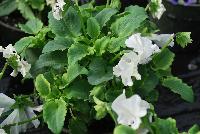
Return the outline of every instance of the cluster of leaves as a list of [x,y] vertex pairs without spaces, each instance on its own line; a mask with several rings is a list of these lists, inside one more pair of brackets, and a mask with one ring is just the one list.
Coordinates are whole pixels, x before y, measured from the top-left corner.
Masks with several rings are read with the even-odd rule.
[[44,0],[3,0],[0,4],[0,16],[3,16],[8,15],[16,10],[19,10],[23,17],[28,20],[33,19],[37,18],[36,17],[35,14],[38,14],[39,16],[39,12],[43,10],[46,3],[46,1]]
[[[31,20],[20,28],[31,35],[23,38],[15,44],[16,50],[32,65],[29,77],[34,79],[36,89],[40,97],[44,104],[43,109],[43,120],[47,123],[50,130],[55,133],[60,133],[65,123],[68,125],[71,134],[82,134],[87,133],[87,126],[95,119],[100,120],[108,114],[116,121],[116,115],[111,109],[111,104],[115,98],[121,94],[123,89],[126,89],[127,97],[136,93],[152,104],[157,100],[159,94],[156,88],[158,85],[166,87],[175,93],[179,94],[185,101],[193,102],[193,92],[191,87],[183,83],[179,78],[172,76],[171,71],[171,66],[175,56],[167,47],[163,47],[160,53],[154,55],[151,62],[145,65],[139,66],[139,72],[142,76],[142,80],[134,81],[133,87],[124,87],[120,79],[113,76],[112,68],[117,64],[125,48],[125,40],[132,34],[139,32],[145,35],[149,35],[157,31],[155,25],[150,21],[144,8],[137,6],[130,6],[126,8],[124,12],[120,13],[120,0],[112,0],[109,4],[101,6],[94,6],[93,2],[79,6],[75,4],[68,3],[66,9],[63,13],[63,19],[58,21],[52,15],[51,11],[48,16],[50,26],[46,27],[38,20]],[[152,124],[145,118],[143,119],[144,125],[150,129],[152,133],[158,134],[163,133],[178,133],[174,120],[170,118],[166,120],[157,118],[156,115]],[[191,42],[188,33],[177,33],[177,43],[184,47]],[[119,126],[114,130],[114,134],[130,133],[133,134],[134,130],[124,126]],[[190,131],[196,130],[196,127]],[[152,107],[152,113],[154,114]]]

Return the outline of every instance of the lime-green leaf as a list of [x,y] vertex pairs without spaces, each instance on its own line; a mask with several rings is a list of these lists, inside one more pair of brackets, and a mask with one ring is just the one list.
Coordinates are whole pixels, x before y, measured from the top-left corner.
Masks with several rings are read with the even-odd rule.
[[64,122],[67,111],[66,109],[67,105],[65,101],[61,98],[59,99],[53,100],[45,103],[43,107],[43,116],[44,120],[48,125],[48,127],[53,133],[58,134],[61,132],[64,125]]
[[42,20],[40,20],[36,18],[36,19],[29,20],[26,24],[19,24],[19,26],[23,32],[24,31],[25,33],[32,34],[36,34],[42,29],[43,25],[44,24],[40,21]]
[[180,97],[189,102],[193,102],[194,100],[194,96],[193,92],[192,87],[191,87],[186,84],[182,82],[183,81],[175,77],[166,77],[168,78],[164,79],[162,85],[170,89],[172,90],[170,91],[174,91],[173,92],[178,94],[182,96]]
[[188,134],[200,134],[197,132],[200,132],[200,127],[198,125],[194,125],[189,129]]
[[69,123],[69,126],[70,134],[88,134],[87,131],[87,127],[85,123],[81,120],[76,118],[77,119],[71,119]]
[[73,40],[71,38],[57,37],[52,41],[49,41],[44,47],[42,53],[46,53],[58,50],[62,50],[63,51],[68,48],[73,44]]
[[96,111],[96,119],[99,120],[103,118],[107,115],[107,108],[106,105],[108,104],[100,100],[94,96],[93,98],[95,103],[97,104],[94,106],[94,108]]
[[155,129],[154,130],[155,132],[153,133],[158,134],[178,134],[178,130],[176,126],[176,122],[175,120],[171,118],[165,119],[159,119],[159,118],[155,120],[156,121],[152,123],[152,125]]
[[95,18],[93,17],[92,17],[88,19],[87,22],[87,31],[88,35],[92,38],[97,38],[100,34],[100,28],[99,24]]
[[88,50],[89,48],[88,46],[81,44],[74,44],[69,48],[68,53],[68,62],[69,66],[74,64],[78,61],[82,59],[89,54]]
[[43,75],[44,74],[41,74],[36,77],[35,86],[37,91],[39,92],[40,96],[44,97],[48,96],[49,92],[50,94],[51,89],[50,84],[45,78]]
[[112,8],[105,8],[95,16],[96,19],[100,25],[101,28],[109,21],[111,17],[117,13],[117,10]]
[[69,7],[68,11],[66,12],[61,20],[56,20],[53,16],[51,11],[48,16],[49,20],[49,26],[52,30],[53,33],[60,36],[75,36],[75,37],[80,35],[81,33],[81,21],[79,16],[77,12],[73,7]]
[[65,97],[67,97],[69,99],[74,98],[79,99],[83,99],[85,100],[89,98],[89,92],[91,88],[89,84],[86,80],[78,80],[80,81],[75,81],[72,86],[69,87],[64,90]]
[[131,5],[131,6],[125,8],[125,12],[127,12],[133,14],[137,13],[138,15],[142,15],[146,14],[146,12],[144,8],[142,7],[140,7],[136,5],[135,6]]
[[159,70],[165,70],[169,69],[172,64],[173,60],[174,60],[175,54],[168,49],[166,48],[161,51],[161,52],[154,56],[153,61],[154,65],[154,69]]
[[14,11],[16,10],[17,6],[17,4],[15,0],[4,0],[4,1],[0,3],[0,16],[3,16],[8,15]]
[[115,22],[111,25],[111,29],[113,33],[114,33],[120,37],[125,37],[131,35],[141,24],[147,17],[148,16],[144,13],[141,13],[141,10],[136,6],[135,6],[131,9],[131,13],[127,15],[116,20],[116,22]]
[[120,9],[121,8],[121,4],[120,0],[112,0],[110,4],[110,7]]
[[135,134],[136,133],[135,130],[134,131],[131,127],[123,125],[121,125],[117,126],[114,130],[114,133],[112,134]]
[[91,85],[97,85],[103,82],[108,81],[113,78],[113,74],[112,67],[107,66],[106,61],[105,61],[101,58],[94,58],[91,63],[90,62],[89,69],[90,69],[88,75],[88,80]]
[[64,84],[64,86],[66,86],[70,84],[76,77],[82,74],[87,74],[88,73],[87,69],[81,66],[77,63],[74,64],[68,67],[67,72],[68,73],[63,74],[62,79],[62,80]]
[[42,11],[43,10],[46,3],[45,0],[29,0],[30,4],[31,5],[33,9],[39,9],[37,10]]
[[192,40],[190,36],[191,34],[191,32],[180,32],[176,34],[176,42],[183,48],[184,48],[190,43],[192,43]]
[[106,36],[105,36],[101,38],[96,40],[94,44],[94,46],[97,56],[101,56],[102,54],[106,52],[107,48],[107,46],[108,46],[110,42],[110,38]]
[[20,40],[16,42],[14,46],[18,54],[19,53],[23,53],[21,52],[25,51],[26,47],[27,49],[28,47],[32,42],[34,38],[33,36],[28,36],[30,37],[25,37],[20,39]]

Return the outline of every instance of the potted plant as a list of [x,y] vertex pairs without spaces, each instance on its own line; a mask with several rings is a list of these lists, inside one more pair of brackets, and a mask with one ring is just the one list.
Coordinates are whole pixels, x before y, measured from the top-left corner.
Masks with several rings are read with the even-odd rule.
[[[192,88],[171,74],[171,66],[174,59],[175,55],[169,48],[174,46],[174,41],[183,48],[192,41],[189,32],[179,32],[175,34],[156,34],[158,30],[153,22],[148,18],[150,12],[155,17],[160,18],[164,9],[161,1],[152,0],[146,8],[133,5],[126,7],[124,11],[120,13],[120,6],[121,4],[119,0],[107,0],[106,5],[95,6],[94,0],[80,6],[77,0],[71,1],[58,0],[52,4],[53,9],[48,15],[48,26],[41,23],[35,27],[32,23],[28,23],[22,26],[22,30],[31,35],[21,39],[15,43],[14,48],[11,44],[5,47],[0,47],[0,51],[6,61],[4,66],[0,74],[0,78],[4,77],[5,70],[10,66],[13,70],[10,76],[22,75],[24,79],[32,79],[34,86],[32,93],[28,94],[14,95],[8,96],[0,92],[0,116],[3,120],[0,124],[0,132],[4,133],[8,132],[13,133],[26,132],[29,127],[39,127],[41,122],[46,123],[50,131],[56,134],[63,132],[73,134],[84,134],[97,132],[101,133],[107,133],[107,131],[96,130],[94,123],[103,121],[102,126],[106,125],[111,128],[109,133],[119,134],[150,133],[154,134],[169,133],[179,133],[174,119],[170,118],[164,119],[159,118],[155,112],[154,106],[159,95],[156,86],[162,86],[179,95],[183,99],[191,103],[195,100]],[[189,131],[194,133],[199,131],[198,125],[194,125]]]

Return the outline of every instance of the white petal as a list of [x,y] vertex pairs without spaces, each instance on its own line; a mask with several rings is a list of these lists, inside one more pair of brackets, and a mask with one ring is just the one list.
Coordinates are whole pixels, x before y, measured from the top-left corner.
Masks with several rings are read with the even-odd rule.
[[15,48],[11,45],[13,44],[10,44],[4,49],[3,54],[4,59],[5,58],[9,58],[13,56],[13,55],[17,53],[16,52]]
[[7,125],[19,122],[20,120],[19,115],[19,111],[20,110],[16,109],[0,124],[1,128],[2,127],[6,125]]
[[[29,120],[30,119],[31,119],[37,116],[33,111],[33,108],[27,107],[26,110],[26,114]],[[33,120],[32,122],[35,128],[37,128],[39,126],[40,122],[37,118],[36,120]]]
[[139,128],[138,130],[137,128],[136,134],[148,134],[149,130],[146,128]]
[[169,46],[173,47],[174,45],[174,41],[173,37],[174,39],[174,34],[159,34],[161,35],[157,34],[152,34],[152,36],[151,37],[147,37],[152,40],[156,43],[157,46],[162,47],[167,43],[168,43],[168,42],[171,38],[172,40],[169,45]]
[[162,3],[161,3],[159,9],[158,7],[157,13],[156,11],[153,15],[154,18],[160,19],[163,14],[166,10],[166,9]]
[[62,18],[62,13],[60,8],[55,5],[54,5],[52,9],[53,15],[53,17],[57,20],[61,20]]
[[14,71],[10,74],[12,77],[16,77],[18,75],[18,71],[16,70],[12,70]]
[[40,112],[43,110],[43,105],[41,105],[31,108],[35,111]]
[[25,61],[22,59],[19,63],[19,73],[20,71],[23,76],[24,78],[29,71],[30,71],[31,65],[27,63],[29,62]]
[[5,108],[0,108],[0,117],[2,113],[3,113],[4,109]]
[[0,93],[0,101],[1,99],[0,104],[0,108],[7,108],[11,106],[15,103],[15,100],[10,98],[11,97],[9,97],[2,93]]
[[3,52],[4,50],[4,49],[1,45],[0,47],[0,52]]
[[136,130],[137,129],[138,129],[141,123],[141,119],[139,118],[135,118],[132,124],[131,125],[132,128]]
[[0,134],[8,134],[4,131],[6,130],[0,129]]

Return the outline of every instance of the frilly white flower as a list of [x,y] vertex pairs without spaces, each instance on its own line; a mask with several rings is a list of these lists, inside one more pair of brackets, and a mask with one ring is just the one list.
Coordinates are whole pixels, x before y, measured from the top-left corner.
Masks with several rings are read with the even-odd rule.
[[10,58],[15,55],[18,55],[16,53],[16,49],[11,45],[13,44],[9,44],[6,48],[5,46],[5,50],[1,45],[0,50],[0,52],[3,52],[3,57],[8,59],[9,58]]
[[133,76],[138,80],[142,79],[141,78],[141,76],[138,72],[138,66],[137,68],[139,61],[139,57],[135,52],[131,51],[131,52],[124,54],[118,64],[119,65],[116,65],[113,69],[113,74],[117,76],[117,77],[121,76],[122,80],[122,83],[126,86],[132,86],[133,84],[131,77]]
[[4,129],[0,129],[0,134],[7,134]]
[[57,0],[57,2],[56,3],[52,5],[52,10],[54,18],[58,20],[62,19],[62,12],[64,9],[63,8],[66,3],[65,4],[64,0]]
[[151,56],[155,53],[161,52],[160,51],[159,47],[155,44],[153,44],[151,40],[146,37],[142,37],[140,33],[136,33],[138,34],[134,34],[125,41],[126,46],[130,48],[133,48],[133,50],[135,53],[136,51],[140,58],[139,64],[146,64],[151,60]]
[[171,42],[169,44],[170,47],[173,47],[174,45],[174,34],[159,34],[161,35],[157,34],[152,34],[149,38],[148,36],[149,39],[154,41],[156,44],[157,45],[160,47],[163,47],[167,42],[168,44],[168,40],[169,42],[171,38]]
[[141,117],[144,117],[147,113],[147,109],[151,108],[150,107],[150,104],[144,100],[142,100],[140,96],[136,94],[129,98],[126,98],[125,94],[125,90],[121,95],[116,98],[112,104],[112,108],[116,113],[118,116],[117,120],[119,124],[130,126],[134,129],[138,129],[142,121],[141,122]]
[[162,3],[162,0],[158,0],[158,6],[159,6],[156,12],[153,13],[153,17],[159,19],[160,19],[163,14],[166,10],[166,9]]
[[[0,125],[0,127],[5,127],[3,126],[7,125],[24,121],[26,121],[33,118],[37,116],[37,115],[33,112],[38,110],[38,108],[34,109],[36,108],[28,107],[24,107],[26,108],[18,108],[14,109],[14,110]],[[40,122],[38,119],[34,119],[36,120],[31,121],[31,123],[27,123],[20,125],[12,126],[10,129],[10,134],[19,134],[20,132],[24,132],[29,128],[33,126],[36,128],[39,126]],[[0,108],[3,109],[3,112],[7,112],[7,111],[11,110],[11,106],[15,103],[15,100],[9,97],[2,93],[0,93]],[[40,110],[42,109],[40,108],[39,108]],[[39,110],[38,112],[40,112]]]

